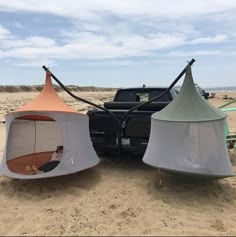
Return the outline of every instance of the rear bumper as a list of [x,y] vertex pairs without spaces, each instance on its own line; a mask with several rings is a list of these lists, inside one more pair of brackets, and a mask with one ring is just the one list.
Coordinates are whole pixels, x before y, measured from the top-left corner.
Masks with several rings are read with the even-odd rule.
[[[148,140],[146,139],[134,138],[126,138],[124,139],[129,139],[129,144],[121,144],[121,150],[124,151],[141,153],[145,152],[148,142]],[[105,140],[101,138],[92,138],[92,143],[95,150],[99,152],[99,151],[104,152],[114,152],[119,149],[118,148],[117,142],[112,143],[108,142],[105,142]]]

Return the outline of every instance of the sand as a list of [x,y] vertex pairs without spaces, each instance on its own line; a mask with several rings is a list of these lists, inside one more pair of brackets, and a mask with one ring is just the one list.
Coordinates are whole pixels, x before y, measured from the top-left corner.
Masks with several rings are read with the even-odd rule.
[[[0,235],[20,236],[63,235],[67,236],[74,235],[181,235],[204,236],[209,235],[236,235],[236,177],[228,178],[210,182],[188,180],[175,176],[162,173],[163,186],[159,187],[157,180],[157,169],[149,167],[143,163],[140,157],[134,157],[126,155],[120,158],[116,157],[101,157],[102,160],[98,166],[75,174],[55,178],[35,180],[19,180],[6,177],[0,177]],[[31,92],[6,93],[2,92],[0,96],[0,121],[4,122],[4,115],[8,112],[14,110],[35,97],[39,93]],[[100,104],[111,99],[115,92],[80,92],[79,96]],[[60,96],[70,105],[79,110],[86,112],[88,106],[69,97],[64,93],[60,92]],[[223,99],[224,94],[236,98],[236,93],[223,93],[217,93],[216,98],[208,100],[211,104],[217,107],[228,101]],[[5,123],[0,123],[0,151],[3,152],[5,141]],[[227,117],[231,131],[236,131],[236,113]],[[236,168],[236,158],[232,150],[230,154],[234,172]]]

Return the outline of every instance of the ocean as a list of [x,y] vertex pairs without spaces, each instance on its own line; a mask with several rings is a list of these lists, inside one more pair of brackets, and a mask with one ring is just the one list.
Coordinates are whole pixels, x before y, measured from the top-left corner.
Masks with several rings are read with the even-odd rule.
[[232,87],[213,87],[203,88],[205,91],[210,92],[235,92],[236,90],[236,86]]

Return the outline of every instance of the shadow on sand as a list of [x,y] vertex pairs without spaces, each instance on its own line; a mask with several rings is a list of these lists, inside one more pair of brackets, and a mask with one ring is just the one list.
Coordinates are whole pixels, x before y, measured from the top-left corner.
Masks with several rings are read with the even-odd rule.
[[31,195],[36,195],[40,196],[49,195],[47,196],[53,195],[56,191],[57,196],[64,195],[68,193],[73,194],[77,188],[77,192],[82,192],[88,190],[92,188],[98,184],[100,180],[100,175],[96,168],[91,168],[86,170],[73,174],[48,178],[29,180],[11,179],[13,178],[2,177],[0,182],[1,196],[6,195],[10,197],[19,193],[22,195],[26,194]]

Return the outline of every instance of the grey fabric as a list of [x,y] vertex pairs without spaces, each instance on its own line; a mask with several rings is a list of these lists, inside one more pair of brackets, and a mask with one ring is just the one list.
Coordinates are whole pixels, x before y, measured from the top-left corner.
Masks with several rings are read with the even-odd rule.
[[151,123],[151,131],[148,145],[145,153],[143,159],[144,162],[152,166],[171,170],[197,174],[226,177],[234,175],[232,169],[226,146],[224,128],[225,124],[225,120],[223,119],[210,122],[174,122],[157,120],[152,118]]
[[[15,178],[26,179],[30,179],[50,177],[64,175],[77,172],[89,168],[98,164],[99,160],[93,148],[89,133],[89,120],[87,116],[82,114],[74,113],[50,112],[14,112],[6,116],[6,143],[3,157],[0,168],[0,174]],[[64,145],[63,158],[59,165],[56,168],[49,172],[35,175],[23,175],[14,173],[9,170],[6,164],[7,160],[14,158],[21,155],[30,154],[34,151],[34,146],[36,146],[36,152],[39,152],[47,150],[54,150],[57,145]],[[52,125],[53,122],[47,122],[48,126],[44,127],[45,123],[38,120],[37,131],[33,131],[32,121],[17,121],[14,119],[25,115],[38,115],[47,116],[53,118],[56,122]],[[48,139],[44,139],[44,134],[48,135]],[[49,129],[49,131],[45,131],[45,129]],[[35,144],[35,137],[37,138]]]
[[202,175],[220,177],[226,177],[234,175],[232,169],[226,146],[225,133],[225,122],[226,114],[210,105],[196,90],[193,80],[190,65],[187,68],[184,82],[180,92],[176,98],[162,110],[152,115],[151,122],[151,131],[148,145],[143,158],[144,162],[152,166],[174,171]]
[[194,84],[192,76],[191,68],[192,67],[188,66],[186,72],[184,82],[180,92],[172,102],[167,106],[159,112],[157,112],[151,116],[155,119],[169,121],[209,121],[221,119],[226,117],[226,114],[219,109],[215,108],[206,101],[197,91]]

